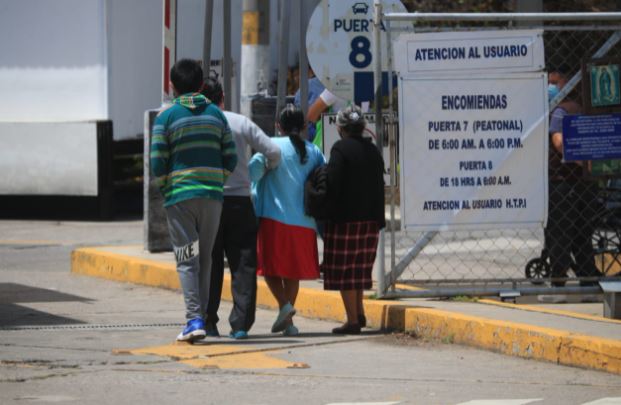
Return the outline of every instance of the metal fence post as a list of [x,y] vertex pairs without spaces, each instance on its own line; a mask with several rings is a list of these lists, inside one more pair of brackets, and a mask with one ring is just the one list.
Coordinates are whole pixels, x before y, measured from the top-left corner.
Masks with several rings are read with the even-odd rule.
[[224,106],[225,110],[230,111],[232,110],[232,103],[233,99],[232,88],[232,69],[231,46],[231,6],[230,1],[225,1],[223,5],[223,27],[224,31],[223,40],[223,62],[222,66],[224,87]]
[[280,0],[279,45],[278,59],[279,63],[277,91],[276,118],[285,104],[286,91],[288,67],[289,29],[289,18],[291,7],[291,2],[288,0]]
[[203,61],[203,74],[205,78],[209,77],[211,66],[211,43],[212,37],[213,15],[213,0],[206,0],[205,6],[204,31],[203,54],[202,63]]
[[[393,62],[392,41],[390,21],[386,21],[386,27],[388,62],[388,77],[389,83],[388,94],[389,100],[388,113],[390,121],[388,134],[389,146],[390,190],[390,268],[391,271],[396,267],[396,223],[395,212],[397,184],[397,178],[396,149],[397,151],[395,128],[393,98]],[[394,283],[388,285],[394,290],[395,288]]]
[[308,110],[308,61],[306,51],[306,40],[305,7],[304,8],[305,0],[299,0],[299,67],[299,79],[300,99],[301,109],[306,117]]
[[[381,51],[381,36],[382,12],[382,4],[380,0],[374,0],[374,38],[375,46],[373,58],[375,58],[374,73],[375,97],[374,96],[376,129],[377,135],[376,141],[380,154],[383,154],[383,141],[384,133],[382,111],[382,74]],[[379,261],[377,283],[377,296],[382,297],[385,293],[386,289],[385,278],[385,234],[383,229],[380,233],[379,248]]]

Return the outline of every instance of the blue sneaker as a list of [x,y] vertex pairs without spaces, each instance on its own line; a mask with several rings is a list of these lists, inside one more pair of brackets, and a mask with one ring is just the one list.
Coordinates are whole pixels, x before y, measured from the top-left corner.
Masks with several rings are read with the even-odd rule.
[[275,322],[272,327],[271,331],[272,333],[281,332],[285,330],[291,319],[295,315],[296,311],[294,307],[290,303],[286,303],[280,310],[277,318]]
[[229,335],[230,338],[237,340],[241,340],[248,339],[248,334],[247,332],[242,330],[237,330],[239,331],[231,331]]
[[204,339],[206,335],[205,328],[205,324],[203,320],[199,318],[198,318],[187,321],[187,325],[181,333],[177,337],[177,341],[182,341],[195,342],[193,341]]

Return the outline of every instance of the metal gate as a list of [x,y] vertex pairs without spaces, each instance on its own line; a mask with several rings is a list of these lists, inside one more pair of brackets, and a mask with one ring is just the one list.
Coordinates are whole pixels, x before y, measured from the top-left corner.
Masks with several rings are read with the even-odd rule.
[[[550,202],[550,214],[557,202],[579,214],[562,220],[572,221],[579,217],[564,233],[568,236],[581,234],[588,238],[587,262],[592,262],[596,271],[587,272],[580,267],[586,260],[579,255],[571,255],[567,273],[559,273],[557,264],[551,267],[549,239],[543,229],[491,229],[472,231],[409,232],[401,229],[399,215],[399,186],[397,178],[393,176],[387,197],[390,202],[390,219],[380,241],[377,286],[377,297],[429,297],[466,295],[473,296],[499,295],[503,297],[539,294],[592,294],[602,292],[596,282],[603,278],[617,280],[621,272],[621,163],[617,161],[592,162],[589,173],[582,178],[588,185],[584,193],[568,193]],[[551,111],[561,103],[571,99],[579,101],[581,97],[581,62],[586,58],[621,57],[621,13],[382,13],[381,4],[375,1],[375,27],[384,26],[388,34],[388,44],[382,44],[376,34],[375,53],[387,50],[392,56],[392,40],[400,31],[390,25],[396,22],[410,22],[415,32],[464,31],[497,29],[506,30],[533,28],[543,29],[546,65],[555,70],[563,70],[567,82],[558,95],[549,101]],[[398,168],[396,131],[387,130],[391,149],[391,174]],[[376,83],[381,82],[381,66],[376,65]],[[391,94],[389,98],[389,113],[394,109]],[[389,64],[389,78],[393,71],[392,60]],[[380,106],[377,121],[381,121]],[[400,288],[407,284],[414,288]]]

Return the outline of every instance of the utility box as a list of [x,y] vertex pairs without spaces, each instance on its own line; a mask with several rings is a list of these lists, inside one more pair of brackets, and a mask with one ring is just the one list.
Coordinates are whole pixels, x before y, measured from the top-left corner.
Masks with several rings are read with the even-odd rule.
[[[278,113],[276,110],[277,102],[277,96],[271,96],[257,95],[252,98],[251,103],[251,119],[269,136],[275,136],[275,124]],[[287,103],[293,103],[294,97],[288,96],[285,101]]]
[[150,151],[152,127],[156,117],[160,110],[150,110],[145,112],[144,117],[144,131],[145,135],[144,140],[144,200],[143,209],[144,250],[151,252],[155,252],[172,251],[172,244],[169,237],[166,213],[163,205],[164,199],[156,183],[151,175],[150,164]]
[[621,281],[600,281],[600,285],[603,291],[603,295],[604,299],[603,303],[604,305],[604,317],[614,319],[621,319]]

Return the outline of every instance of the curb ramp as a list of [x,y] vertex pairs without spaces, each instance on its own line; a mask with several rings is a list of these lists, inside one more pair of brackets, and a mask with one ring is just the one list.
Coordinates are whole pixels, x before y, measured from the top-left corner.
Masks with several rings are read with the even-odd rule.
[[[572,366],[599,370],[621,375],[621,340],[606,338],[528,324],[488,318],[424,306],[424,301],[401,301],[365,300],[365,309],[368,325],[373,328],[411,333],[418,337],[465,345],[488,350],[508,355]],[[79,248],[71,253],[71,273],[117,281],[175,290],[181,289],[171,254],[149,254],[142,252],[142,246]],[[305,317],[337,321],[345,320],[345,313],[339,293],[309,287],[303,281],[296,304],[297,313]],[[264,307],[276,309],[277,305],[264,281],[259,278],[257,285],[257,305]],[[225,274],[222,299],[232,301],[229,275]]]

